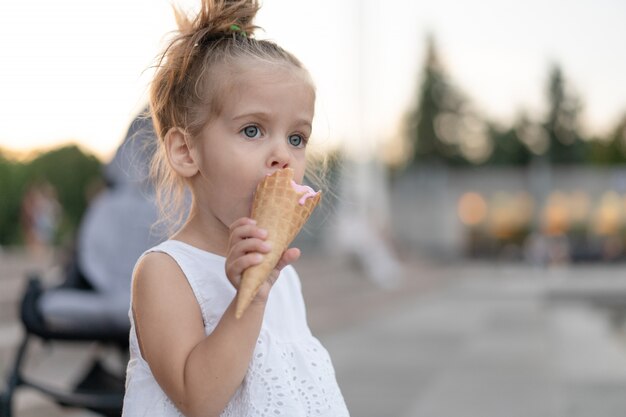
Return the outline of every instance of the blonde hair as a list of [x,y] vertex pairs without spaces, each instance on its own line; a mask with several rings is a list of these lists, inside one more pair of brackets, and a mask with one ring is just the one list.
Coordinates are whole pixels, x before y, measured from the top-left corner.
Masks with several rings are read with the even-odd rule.
[[[225,67],[231,69],[245,59],[256,59],[273,64],[284,65],[303,72],[309,80],[308,72],[297,58],[273,42],[254,39],[254,31],[259,28],[252,23],[259,8],[258,0],[201,0],[201,11],[191,19],[178,9],[174,8],[178,29],[170,43],[157,60],[156,73],[150,88],[150,109],[155,129],[159,142],[163,143],[166,135],[173,128],[179,128],[192,138],[196,137],[206,124],[221,111],[221,101],[227,87],[223,76]],[[159,145],[151,166],[151,173],[155,181],[156,195],[161,221],[168,226],[170,232],[183,221],[186,185],[182,178],[178,177],[168,165],[164,147]]]

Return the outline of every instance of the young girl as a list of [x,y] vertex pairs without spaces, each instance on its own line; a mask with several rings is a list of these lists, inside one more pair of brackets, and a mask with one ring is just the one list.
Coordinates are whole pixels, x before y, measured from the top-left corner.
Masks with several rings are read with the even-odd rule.
[[315,90],[308,73],[296,58],[272,42],[254,39],[252,20],[258,9],[256,0],[203,0],[201,10],[193,21],[176,12],[180,32],[163,54],[151,87],[151,112],[161,148],[154,165],[159,194],[167,216],[183,212],[185,187],[191,191],[191,208],[181,227],[167,241],[147,251],[138,261],[133,276],[129,362],[123,416],[348,416],[348,412],[337,384],[329,356],[307,326],[299,278],[291,265],[301,254],[297,248],[288,249],[241,319],[234,315],[236,288],[245,269],[260,262],[264,253],[268,253],[267,231],[260,229],[249,216],[256,184],[275,170],[291,166],[299,183],[305,173],[305,154],[314,112]]

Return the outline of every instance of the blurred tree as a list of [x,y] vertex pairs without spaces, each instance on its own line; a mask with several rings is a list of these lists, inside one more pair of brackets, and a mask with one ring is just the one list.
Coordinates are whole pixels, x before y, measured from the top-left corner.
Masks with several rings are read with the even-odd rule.
[[493,146],[493,150],[489,158],[486,162],[486,165],[504,166],[506,165],[525,166],[529,164],[532,154],[528,148],[519,137],[519,125],[524,121],[518,121],[514,127],[500,127],[493,124],[489,125],[489,134],[492,139]]
[[589,142],[588,162],[597,165],[605,165],[626,164],[626,114],[624,114],[618,124],[613,130],[607,138],[596,138]]
[[409,114],[407,124],[407,134],[413,146],[413,163],[427,162],[461,164],[467,163],[459,148],[458,126],[462,123],[459,121],[465,101],[448,80],[438,55],[434,38],[430,35],[427,39],[427,49],[424,67],[422,73],[422,82],[419,90],[416,108]]
[[625,162],[624,157],[618,144],[609,140],[600,138],[596,138],[589,143],[586,161],[591,164],[601,166],[619,164]]
[[580,163],[584,161],[586,144],[579,133],[579,115],[582,108],[581,102],[567,87],[563,73],[559,65],[554,65],[550,71],[547,91],[548,105],[548,111],[544,125],[549,138],[548,158],[551,163],[562,164]]
[[610,141],[619,147],[620,152],[619,153],[620,156],[619,163],[626,163],[626,114],[624,114],[616,127],[613,131],[610,137]]
[[412,149],[412,164],[466,165],[470,164],[527,166],[532,162],[540,161],[547,166],[554,164],[575,164],[589,162],[596,164],[609,164],[626,163],[626,115],[609,138],[586,139],[581,134],[579,120],[582,109],[582,100],[570,89],[559,64],[550,67],[546,91],[547,111],[541,122],[531,121],[523,112],[511,127],[500,127],[487,122],[472,109],[469,101],[450,82],[441,63],[434,38],[430,35],[427,39],[426,55],[415,107],[409,112],[405,123],[407,142]]
[[6,157],[0,152],[0,245],[5,245],[20,241],[20,225],[19,220],[20,216],[21,200],[23,194],[24,174],[24,170],[21,164]]

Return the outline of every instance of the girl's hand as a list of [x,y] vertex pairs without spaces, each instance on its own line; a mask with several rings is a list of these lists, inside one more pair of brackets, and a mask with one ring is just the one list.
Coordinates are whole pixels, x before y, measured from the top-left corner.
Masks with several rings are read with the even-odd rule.
[[[254,265],[261,263],[262,259],[262,254],[268,253],[271,249],[270,244],[265,241],[267,238],[267,231],[258,227],[255,220],[245,217],[235,221],[230,227],[230,235],[228,253],[226,261],[226,274],[231,283],[238,288],[244,270]],[[266,282],[263,283],[258,292],[255,301],[262,302],[266,302],[272,285],[276,282],[281,270],[286,266],[296,261],[300,255],[300,250],[296,248],[289,248],[283,254],[277,265],[270,274]]]

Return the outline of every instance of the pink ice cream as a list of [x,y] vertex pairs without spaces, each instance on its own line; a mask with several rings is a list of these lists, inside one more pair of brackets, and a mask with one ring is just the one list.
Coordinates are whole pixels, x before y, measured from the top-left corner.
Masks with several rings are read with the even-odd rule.
[[295,182],[296,181],[291,180],[291,184],[295,191],[299,194],[303,193],[303,194],[298,201],[300,205],[304,205],[307,199],[310,198],[314,197],[316,195],[320,193],[318,192],[320,191],[316,192],[310,187],[305,185],[300,185]]

